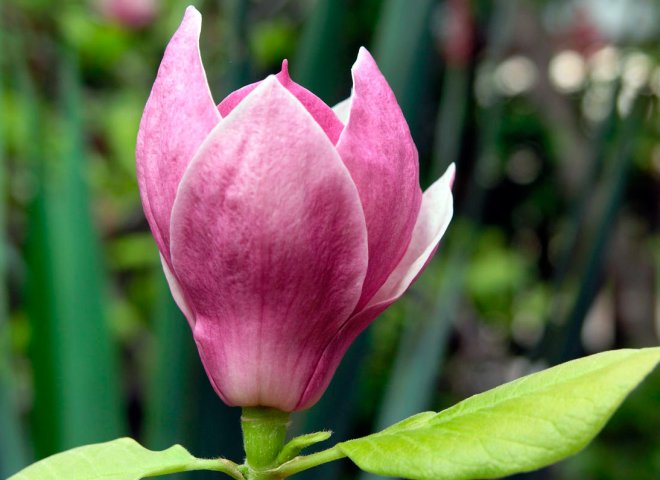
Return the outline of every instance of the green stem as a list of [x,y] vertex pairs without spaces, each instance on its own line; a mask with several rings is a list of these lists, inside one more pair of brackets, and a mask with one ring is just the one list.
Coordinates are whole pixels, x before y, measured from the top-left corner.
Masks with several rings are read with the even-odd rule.
[[255,407],[251,408],[244,408],[241,420],[246,460],[244,465],[239,468],[246,480],[280,480],[313,467],[339,459],[346,456],[337,446],[309,455],[296,457],[291,460],[280,465],[277,459],[285,444],[286,433],[289,422],[289,414],[272,408]]
[[278,466],[276,460],[286,440],[286,433],[289,422],[289,414],[272,408],[259,407],[243,408],[243,413],[241,417],[241,422],[243,433],[244,447],[246,455],[247,476],[248,480],[268,480],[282,478],[273,474],[274,469]]
[[310,455],[297,457],[285,463],[271,472],[276,475],[272,478],[285,478],[322,464],[337,460],[345,457],[346,456],[336,445],[328,449]]

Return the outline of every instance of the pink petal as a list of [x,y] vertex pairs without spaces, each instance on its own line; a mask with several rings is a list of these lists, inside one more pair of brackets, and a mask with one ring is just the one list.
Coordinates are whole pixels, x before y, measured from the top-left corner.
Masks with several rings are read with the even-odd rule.
[[201,28],[201,15],[192,7],[188,7],[183,20],[167,47],[141,121],[136,148],[137,174],[144,211],[159,249],[166,261],[170,264],[169,241],[170,213],[179,182],[184,171],[196,151],[209,132],[221,119],[210,93],[200,55],[198,41]]
[[185,294],[177,279],[170,269],[162,254],[160,257],[162,266],[170,291],[175,302],[186,318],[191,328],[194,328],[195,321],[193,312],[188,303],[185,297]]
[[[288,63],[285,59],[282,64],[282,70],[276,76],[280,83],[284,86],[298,99],[317,122],[321,126],[332,143],[336,144],[343,128],[343,124],[337,117],[330,107],[326,104],[314,94],[292,80],[289,75],[288,68]],[[231,93],[218,105],[218,109],[223,117],[227,116],[244,98],[258,86],[262,82],[255,82]]]
[[240,89],[236,90],[231,93],[226,97],[218,104],[217,108],[223,118],[227,116],[243,99],[264,81],[260,81],[241,87]]
[[402,295],[419,276],[429,262],[450,222],[453,212],[453,203],[451,191],[455,170],[453,163],[443,176],[424,192],[419,216],[415,225],[410,245],[401,261],[384,284],[365,308],[351,317],[326,349],[322,358],[297,409],[302,409],[312,405],[318,400],[319,392],[323,392],[346,351],[355,339],[373,320]]
[[361,47],[357,60],[352,69],[353,85],[348,121],[336,147],[357,186],[365,213],[369,245],[369,267],[358,309],[365,306],[392,272],[403,256],[408,246],[419,210],[422,196],[418,178],[418,155],[407,125],[393,93],[367,50]]
[[322,130],[300,103],[273,77],[269,77],[216,127],[200,150],[184,175],[174,205],[172,217],[172,259],[177,278],[188,294],[187,298],[196,315],[194,334],[203,361],[219,394],[228,404],[272,406],[288,412],[296,407],[319,359],[320,353],[353,311],[359,297],[367,263],[366,226],[357,190],[335,149]]

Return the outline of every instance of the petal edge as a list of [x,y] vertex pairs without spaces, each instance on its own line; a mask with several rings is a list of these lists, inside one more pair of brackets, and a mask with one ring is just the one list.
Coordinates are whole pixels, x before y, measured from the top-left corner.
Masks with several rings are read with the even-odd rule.
[[330,379],[324,372],[334,372],[338,366],[346,351],[360,333],[370,325],[372,321],[382,313],[405,292],[408,287],[417,279],[430,260],[452,217],[453,209],[451,190],[455,172],[453,163],[441,178],[426,190],[418,219],[409,248],[399,264],[385,283],[366,306],[351,317],[327,346],[312,377],[297,409],[307,408],[315,403],[320,396],[317,392],[325,390]]
[[359,192],[367,223],[369,246],[369,267],[362,294],[357,310],[365,306],[386,280],[403,256],[409,244],[422,199],[422,193],[419,186],[418,155],[407,124],[393,92],[368,51],[362,47],[352,69],[353,85],[348,120],[337,144],[337,149],[350,172]]
[[221,119],[212,99],[201,58],[199,47],[199,37],[201,30],[201,14],[193,7],[188,7],[180,25],[167,46],[141,120],[136,147],[136,161],[138,182],[144,211],[159,249],[168,264],[171,262],[169,248],[169,228],[171,211],[179,182],[185,169],[199,146],[210,131]]

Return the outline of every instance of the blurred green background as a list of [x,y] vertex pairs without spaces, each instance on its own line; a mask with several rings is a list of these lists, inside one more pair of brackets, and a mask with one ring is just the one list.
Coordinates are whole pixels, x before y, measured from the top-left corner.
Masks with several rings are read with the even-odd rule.
[[[293,77],[332,106],[350,94],[350,67],[361,44],[370,48],[400,101],[419,149],[424,188],[452,162],[457,162],[456,214],[436,258],[419,282],[355,342],[319,405],[294,417],[295,432],[332,428],[337,441],[368,433],[424,409],[441,409],[468,396],[543,367],[604,349],[658,345],[659,330],[660,214],[660,3],[653,0],[338,0],[208,1],[104,0],[91,1],[3,0],[0,6],[0,169],[2,238],[0,252],[0,479],[34,460],[77,445],[131,435],[155,450],[180,442],[197,455],[241,459],[238,409],[225,407],[209,387],[185,321],[176,308],[165,285],[156,250],[141,209],[135,176],[134,149],[139,119],[163,51],[188,2],[195,4],[205,17],[200,49],[217,102],[232,90],[278,70],[282,59],[289,58]],[[632,395],[598,439],[581,454],[549,469],[515,477],[521,479],[653,479],[660,473],[660,375],[656,372]],[[313,479],[368,478],[344,460],[299,476]],[[215,478],[214,474],[196,473],[176,478]]]

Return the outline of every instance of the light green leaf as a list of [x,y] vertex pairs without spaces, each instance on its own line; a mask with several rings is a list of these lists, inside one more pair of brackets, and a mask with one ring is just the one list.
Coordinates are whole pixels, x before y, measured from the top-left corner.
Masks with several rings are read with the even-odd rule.
[[283,447],[276,460],[277,465],[287,462],[295,457],[304,449],[317,443],[322,442],[330,438],[333,432],[328,431],[320,431],[299,436],[292,439]]
[[385,433],[390,434],[395,433],[400,431],[404,431],[418,426],[425,425],[430,419],[438,414],[435,412],[430,411],[426,411],[414,415],[408,418],[398,422],[388,427],[379,433],[383,434]]
[[533,470],[560,460],[577,452],[589,443],[602,428],[630,391],[635,388],[660,360],[660,347],[640,350],[620,350],[602,353],[563,364],[545,371],[527,376],[466,400],[449,409],[434,415],[427,412],[403,421],[379,433],[338,444],[338,448],[365,471],[381,475],[418,479],[457,480],[496,478],[515,473]]
[[193,470],[211,470],[223,472],[238,480],[243,478],[232,462],[222,459],[207,460],[194,457],[183,446],[177,445],[162,451],[152,451],[145,448],[130,438],[123,438],[107,442],[79,447],[49,457],[28,467],[7,480],[58,480],[62,479],[73,480],[138,480],[142,478]]

